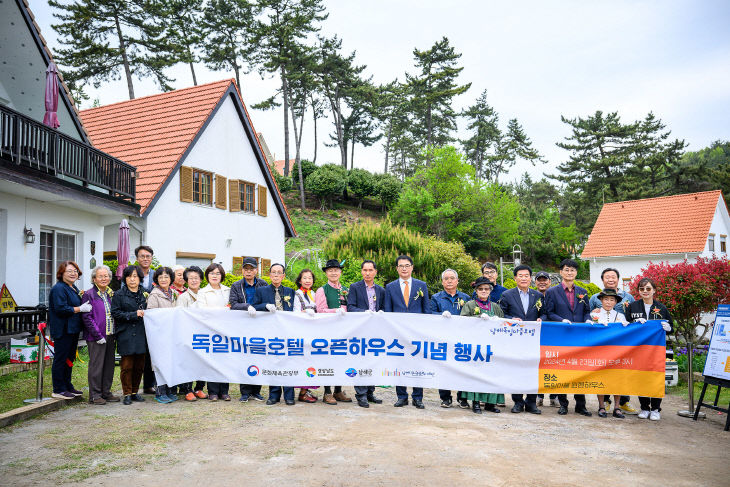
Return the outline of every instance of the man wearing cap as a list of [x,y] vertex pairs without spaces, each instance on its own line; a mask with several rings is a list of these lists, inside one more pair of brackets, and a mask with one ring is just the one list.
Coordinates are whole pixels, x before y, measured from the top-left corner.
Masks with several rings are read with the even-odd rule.
[[[364,260],[361,266],[361,273],[363,280],[351,284],[347,298],[347,312],[373,312],[383,311],[385,290],[373,281],[377,273],[377,267],[375,262],[371,260]],[[369,408],[369,403],[381,404],[382,400],[378,398],[374,395],[375,388],[374,384],[369,386],[355,386],[355,395],[358,405],[365,408]]]
[[[342,263],[335,259],[329,259],[322,269],[327,276],[328,282],[317,290],[315,294],[316,313],[336,313],[343,316],[347,311],[347,304],[348,290],[343,287],[340,282],[340,277],[342,273]],[[330,405],[335,405],[339,402],[352,402],[352,399],[342,390],[342,386],[334,386],[334,395],[330,386],[325,386],[324,390],[323,403]]]
[[[525,264],[515,267],[513,272],[517,286],[504,292],[499,302],[505,317],[516,321],[539,321],[544,298],[539,292],[530,288],[532,276],[532,269]],[[514,405],[510,412],[515,413],[520,413],[525,410],[533,414],[541,414],[541,410],[536,407],[537,394],[526,394],[526,401],[521,394],[511,394]]]
[[[441,277],[443,289],[431,297],[430,304],[430,310],[431,314],[441,315],[450,319],[453,314],[459,316],[462,308],[470,299],[469,295],[458,290],[459,281],[457,272],[453,269],[448,268],[442,272]],[[441,401],[441,407],[448,408],[452,406],[451,390],[438,389]],[[461,395],[461,391],[457,391],[457,400]]]
[[[604,290],[611,289],[616,292],[618,300],[614,308],[616,312],[626,314],[630,305],[635,300],[631,294],[619,289],[619,279],[620,275],[618,270],[614,268],[605,268],[601,274],[601,279],[603,283]],[[628,414],[638,414],[638,411],[630,405],[630,396],[621,396],[619,406],[621,410]],[[601,308],[602,304],[599,296],[600,292],[593,295],[589,301],[590,309],[595,311]],[[610,404],[610,396],[606,395],[606,399]]]
[[[284,265],[276,263],[270,266],[269,275],[272,284],[256,288],[254,297],[247,309],[250,316],[254,317],[258,311],[278,312],[285,311],[293,311],[294,290],[282,285],[285,271]],[[273,405],[279,402],[282,394],[282,386],[269,385],[269,396],[266,402],[267,405]],[[294,397],[294,387],[290,387],[284,386],[283,391],[285,403],[290,406],[295,404]]]
[[[550,274],[544,271],[539,271],[535,276],[535,286],[538,292],[540,292],[544,297],[547,290],[551,284]],[[550,404],[551,407],[558,407],[557,394],[549,394]],[[544,394],[538,394],[537,399],[537,406],[543,406]],[[543,304],[544,306],[544,299]]]
[[[562,283],[547,290],[541,318],[543,321],[562,322],[567,324],[590,322],[589,298],[586,290],[574,284],[578,269],[578,263],[571,259],[564,259],[560,264],[560,274],[562,278]],[[585,416],[592,416],[591,412],[586,409],[585,394],[574,394],[575,404],[575,412]],[[558,394],[558,399],[560,403],[558,414],[567,415],[569,402],[566,394]]]
[[[252,257],[247,257],[243,259],[242,270],[243,278],[232,285],[230,290],[229,301],[231,310],[247,310],[250,303],[254,300],[256,289],[267,285],[266,281],[257,277],[258,271],[258,264],[256,259]],[[260,393],[261,389],[261,385],[249,384],[241,384],[239,389],[241,394],[240,401],[245,403],[251,398],[258,401],[263,401],[264,399]]]
[[[390,312],[430,314],[429,295],[427,286],[425,282],[412,278],[413,264],[412,257],[405,255],[400,255],[396,260],[396,265],[399,278],[387,284],[385,290],[384,312]],[[413,386],[411,396],[413,406],[423,410],[423,388]],[[395,386],[398,399],[394,406],[401,407],[408,405],[407,386]]]

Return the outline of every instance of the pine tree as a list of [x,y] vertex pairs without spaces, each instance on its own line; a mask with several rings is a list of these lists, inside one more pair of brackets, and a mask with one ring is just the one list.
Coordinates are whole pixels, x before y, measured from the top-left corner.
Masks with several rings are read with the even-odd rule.
[[492,107],[487,103],[487,92],[485,89],[473,105],[462,111],[461,115],[468,120],[467,130],[471,131],[472,137],[461,141],[467,161],[475,168],[477,178],[489,180],[491,177],[489,163],[489,157],[495,153],[501,139],[501,132],[498,126],[498,115]]
[[176,62],[169,54],[169,45],[162,34],[163,28],[151,17],[146,0],[78,0],[73,3],[64,3],[60,0],[49,0],[49,5],[57,10],[52,15],[61,22],[52,26],[60,36],[60,44],[67,47],[54,49],[58,62],[65,67],[64,72],[69,79],[74,81],[77,88],[82,89],[84,84],[90,81],[97,89],[103,82],[122,79],[122,74],[126,80],[130,99],[134,99],[133,75],[138,78],[153,77],[163,90],[170,90],[172,80],[163,73],[164,68],[171,66]]
[[198,50],[202,43],[204,36],[202,23],[203,7],[203,0],[159,0],[150,4],[150,8],[154,8],[164,29],[163,34],[171,49],[170,56],[177,62],[185,63],[190,67],[193,83],[197,87],[197,80],[194,65],[201,60]]
[[215,70],[229,68],[234,71],[238,88],[241,89],[240,78],[240,73],[243,68],[247,73],[254,62],[256,46],[253,40],[253,33],[258,7],[253,3],[246,0],[210,0],[205,7],[201,24],[204,36],[203,49],[204,53],[203,59],[208,67]]

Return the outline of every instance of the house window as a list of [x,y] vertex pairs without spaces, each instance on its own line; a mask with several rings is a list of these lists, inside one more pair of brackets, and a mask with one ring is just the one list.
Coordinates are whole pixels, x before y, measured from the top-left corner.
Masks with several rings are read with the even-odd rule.
[[41,230],[40,235],[39,278],[39,304],[48,305],[48,299],[51,287],[56,283],[56,271],[61,262],[68,260],[76,261],[76,234],[51,230]]
[[728,238],[724,235],[720,235],[720,252],[723,253],[727,253],[726,244],[726,238]]
[[240,206],[241,211],[253,213],[255,208],[255,198],[254,185],[255,184],[241,181],[239,184]]
[[710,234],[708,238],[708,251],[710,252],[714,252],[715,250],[715,236],[714,234]]
[[212,175],[211,173],[193,169],[193,201],[197,203],[208,205],[211,205],[211,187]]
[[630,288],[631,278],[623,278],[622,281],[622,290],[628,292],[630,291]]

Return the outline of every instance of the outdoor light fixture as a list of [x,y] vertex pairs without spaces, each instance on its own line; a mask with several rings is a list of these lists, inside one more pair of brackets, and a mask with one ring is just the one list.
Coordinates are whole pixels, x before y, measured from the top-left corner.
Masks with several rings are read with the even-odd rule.
[[27,227],[24,227],[24,233],[25,243],[28,244],[33,244],[35,240],[35,235],[32,229],[28,229]]

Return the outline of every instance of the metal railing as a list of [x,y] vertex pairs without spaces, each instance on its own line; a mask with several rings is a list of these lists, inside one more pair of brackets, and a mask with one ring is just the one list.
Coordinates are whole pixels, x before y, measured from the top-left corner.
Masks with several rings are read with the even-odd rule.
[[15,165],[43,172],[80,185],[86,188],[105,193],[131,202],[135,202],[135,167],[125,163],[85,143],[76,140],[20,113],[0,104],[0,163],[9,166]]
[[0,313],[0,336],[16,335],[24,332],[28,332],[34,334],[40,322],[47,322],[47,309],[43,308],[36,308],[20,307],[16,312],[10,312]]

